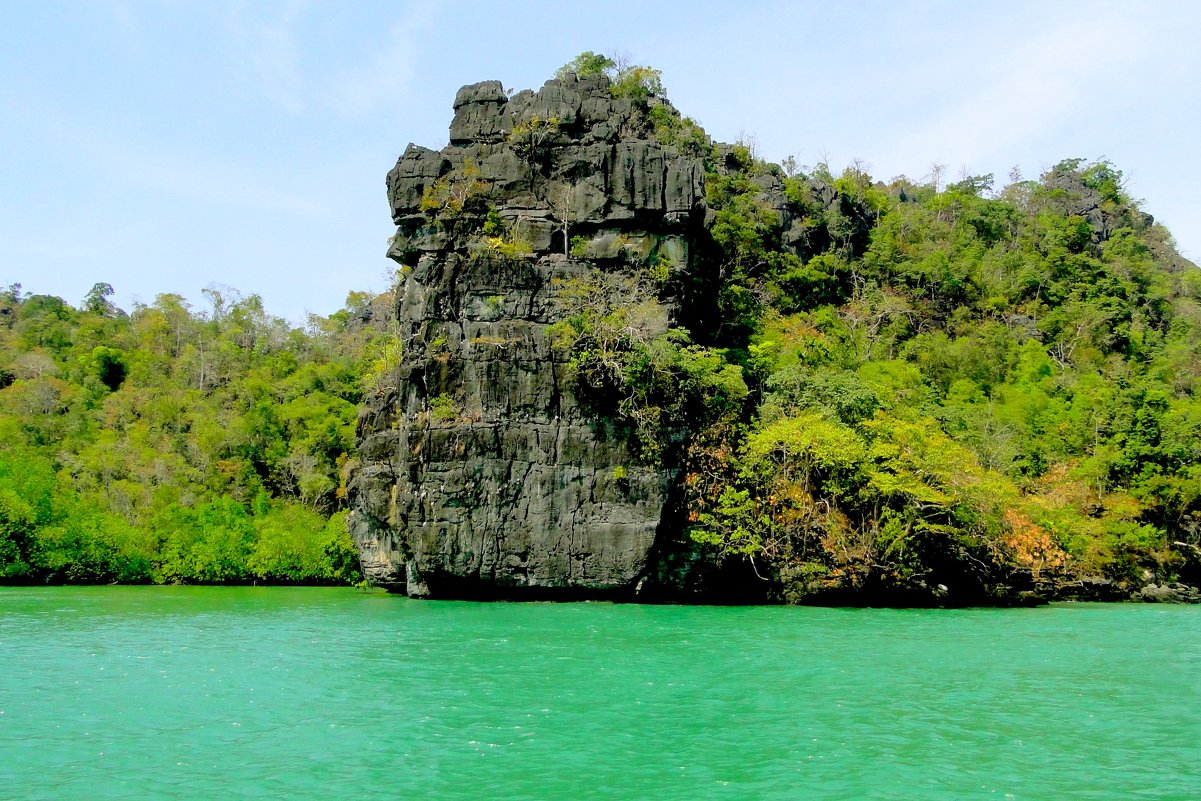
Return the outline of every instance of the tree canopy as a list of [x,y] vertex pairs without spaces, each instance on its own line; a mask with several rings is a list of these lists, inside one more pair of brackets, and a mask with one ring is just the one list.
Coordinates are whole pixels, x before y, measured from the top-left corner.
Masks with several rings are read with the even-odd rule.
[[98,282],[77,310],[53,296],[24,295],[16,284],[0,300],[0,576],[9,582],[344,582],[357,580],[358,561],[344,527],[345,472],[353,451],[357,405],[372,372],[380,373],[393,339],[387,329],[388,301],[352,292],[344,309],[327,318],[313,316],[302,330],[266,314],[261,299],[221,287],[205,290],[211,308],[196,311],[179,295],[165,294],[127,314],[111,305],[112,286]]

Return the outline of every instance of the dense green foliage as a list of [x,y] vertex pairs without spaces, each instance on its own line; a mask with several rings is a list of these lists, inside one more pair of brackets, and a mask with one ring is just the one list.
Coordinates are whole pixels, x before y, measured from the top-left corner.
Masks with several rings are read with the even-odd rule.
[[651,96],[664,94],[660,71],[647,66],[630,64],[587,50],[555,72],[555,78],[563,79],[572,73],[581,79],[604,73],[610,80],[610,90],[613,97],[644,101]]
[[563,79],[570,74],[574,74],[580,78],[584,78],[603,73],[607,73],[616,68],[616,62],[607,56],[590,51],[585,51],[570,62],[556,71],[556,78]]
[[[212,308],[197,313],[178,295],[164,295],[127,315],[110,304],[111,286],[98,284],[77,310],[55,297],[22,294],[18,285],[7,288],[0,303],[0,581],[342,583],[357,580],[358,562],[344,526],[344,470],[354,445],[354,428],[365,376],[386,371],[391,338],[371,324],[373,298],[352,292],[345,309],[327,318],[312,317],[305,331],[266,315],[258,296],[242,298],[228,291],[205,290]],[[378,320],[386,303],[373,309]]]
[[[824,163],[810,169],[764,163],[748,145],[714,145],[696,124],[660,101],[644,106],[647,128],[667,150],[704,159],[711,224],[703,247],[663,285],[657,297],[683,299],[681,331],[650,328],[646,293],[625,292],[634,301],[624,308],[587,310],[570,321],[572,350],[587,390],[608,395],[646,443],[647,420],[670,422],[645,454],[655,461],[672,441],[680,445],[692,539],[720,560],[736,558],[804,593],[845,586],[917,587],[935,576],[960,576],[986,595],[988,582],[1035,586],[1091,575],[1136,585],[1148,579],[1201,578],[1201,399],[1201,272],[1176,252],[1170,236],[1125,193],[1121,172],[1105,161],[1065,160],[1040,177],[995,190],[993,176],[969,176],[945,186],[938,166],[926,181],[876,181],[857,163],[836,177]],[[682,367],[681,355],[707,367],[698,374]]]
[[761,556],[812,585],[829,576],[904,585],[921,581],[941,561],[1029,571],[1034,581],[1085,574],[1138,583],[1150,575],[1162,580],[1196,567],[1201,486],[1201,403],[1198,399],[1201,272],[1177,254],[1169,237],[1122,190],[1121,173],[1106,162],[1063,161],[1036,181],[1018,181],[994,193],[991,176],[968,177],[947,187],[900,178],[885,185],[852,167],[835,180],[822,164],[808,176],[764,164],[739,147],[715,155],[707,197],[716,214],[710,257],[720,324],[709,331],[715,346],[746,353],[742,363],[756,402],[706,454],[700,445],[692,473],[694,538],[723,552]]

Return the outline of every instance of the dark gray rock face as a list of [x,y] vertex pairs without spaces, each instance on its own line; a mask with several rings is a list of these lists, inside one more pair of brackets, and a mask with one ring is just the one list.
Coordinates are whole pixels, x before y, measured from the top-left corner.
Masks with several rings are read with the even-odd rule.
[[[567,358],[553,347],[554,326],[574,311],[582,288],[621,302],[621,276],[648,258],[680,271],[690,264],[689,233],[705,219],[702,164],[654,141],[644,106],[611,97],[607,78],[552,80],[537,92],[524,91],[509,98],[495,80],[462,88],[456,98],[449,146],[438,152],[410,144],[387,178],[388,197],[397,231],[388,254],[403,266],[396,294],[401,360],[364,404],[359,427],[359,463],[351,478],[351,529],[369,580],[418,596],[624,595],[632,592],[644,574],[676,476],[671,469],[640,465],[618,423],[581,405]],[[652,324],[670,326],[674,301],[658,297]]]

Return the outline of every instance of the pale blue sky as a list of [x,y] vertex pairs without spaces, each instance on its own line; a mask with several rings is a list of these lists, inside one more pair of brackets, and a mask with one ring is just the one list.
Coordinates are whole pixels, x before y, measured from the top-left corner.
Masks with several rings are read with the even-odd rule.
[[203,308],[202,288],[215,283],[262,295],[269,311],[300,323],[308,311],[326,315],[340,307],[349,290],[386,288],[391,266],[383,255],[390,228],[383,177],[410,140],[437,149],[445,144],[454,93],[464,83],[497,78],[510,88],[536,87],[583,49],[619,52],[660,69],[671,100],[721,141],[753,135],[763,156],[776,161],[792,153],[804,165],[827,158],[835,170],[858,158],[881,180],[903,173],[919,179],[938,161],[950,174],[995,172],[1000,185],[1015,164],[1030,178],[1066,157],[1109,158],[1128,175],[1131,192],[1172,229],[1184,254],[1201,261],[1201,174],[1197,154],[1201,114],[1201,15],[1195,3],[965,2],[403,2],[27,2],[0,0],[0,282],[78,302],[97,280],[113,284],[119,306],[176,291]]

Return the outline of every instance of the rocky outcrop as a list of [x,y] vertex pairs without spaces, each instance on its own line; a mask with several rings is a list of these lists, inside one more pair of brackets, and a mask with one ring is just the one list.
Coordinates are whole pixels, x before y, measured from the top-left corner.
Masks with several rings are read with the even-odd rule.
[[1048,190],[1051,201],[1066,215],[1079,218],[1088,224],[1088,235],[1093,245],[1098,245],[1123,227],[1142,231],[1154,225],[1154,217],[1122,203],[1108,202],[1120,187],[1122,176],[1105,162],[1092,166],[1087,173],[1092,177],[1087,180],[1080,173],[1081,159],[1071,159],[1055,166],[1043,176],[1042,181]]
[[[853,172],[844,177],[853,191],[758,161],[746,145],[712,145],[697,126],[647,90],[616,98],[606,76],[552,80],[538,90],[510,94],[495,80],[464,87],[456,95],[448,145],[437,151],[410,144],[387,177],[387,194],[396,230],[387,254],[400,265],[394,297],[394,336],[359,416],[359,453],[349,478],[352,532],[367,580],[416,597],[629,598],[699,602],[762,602],[941,606],[1038,604],[1047,600],[1199,601],[1201,594],[1189,584],[1135,581],[1126,576],[1081,575],[1073,568],[1036,572],[1005,540],[954,530],[940,517],[928,529],[952,534],[907,540],[905,560],[880,544],[881,518],[860,505],[837,510],[826,497],[776,502],[776,484],[752,485],[742,497],[764,499],[780,525],[756,555],[754,535],[746,542],[735,491],[729,520],[709,513],[742,479],[735,459],[748,391],[737,355],[749,340],[739,303],[780,294],[788,306],[805,292],[830,293],[835,276],[800,268],[820,253],[856,258],[867,249],[878,214],[863,193],[894,191]],[[1102,163],[1084,173],[1067,161],[1043,177],[1074,249],[1097,249],[1116,231],[1149,229],[1152,219],[1115,199],[1119,174]],[[1166,576],[1197,583],[1194,558]],[[1009,315],[1007,325],[1039,335],[1032,317]],[[660,362],[673,365],[668,380],[653,380]],[[1168,252],[1164,262],[1175,269],[1184,261]],[[897,189],[899,202],[920,202]]]
[[[550,81],[539,91],[507,95],[498,81],[463,87],[456,96],[449,145],[438,152],[410,144],[386,180],[396,232],[388,254],[402,265],[396,295],[400,363],[380,381],[361,413],[359,463],[351,478],[351,528],[369,580],[417,596],[461,597],[620,596],[632,593],[643,577],[677,477],[672,469],[641,464],[619,420],[582,402],[565,355],[554,346],[554,328],[583,301],[597,302],[629,290],[628,278],[648,264],[685,271],[690,261],[689,232],[704,222],[702,163],[654,140],[646,111],[661,100],[614,99],[605,76]],[[671,325],[678,305],[667,293],[657,295],[652,325]]]
[[1135,600],[1157,603],[1188,603],[1192,604],[1201,603],[1201,592],[1198,588],[1179,582],[1159,584],[1152,583],[1145,586],[1134,595]]

